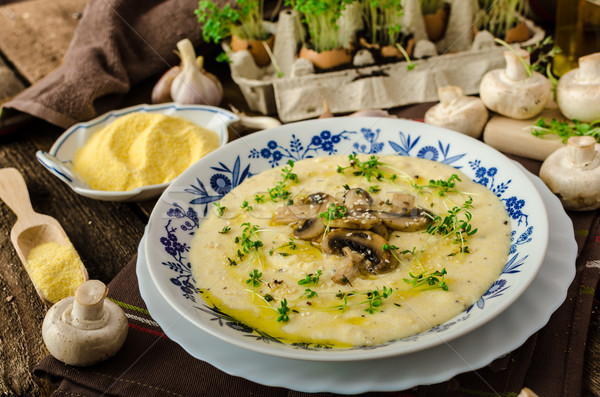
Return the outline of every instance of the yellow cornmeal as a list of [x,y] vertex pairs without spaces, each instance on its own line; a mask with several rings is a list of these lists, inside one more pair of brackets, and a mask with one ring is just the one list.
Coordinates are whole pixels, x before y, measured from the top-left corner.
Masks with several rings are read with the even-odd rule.
[[69,242],[64,245],[51,242],[42,244],[35,247],[31,250],[27,258],[26,266],[29,274],[35,286],[41,290],[50,302],[55,303],[66,297],[74,295],[76,289],[84,281],[82,270],[83,265],[81,260],[73,245]]
[[151,113],[132,113],[121,117],[96,132],[92,137],[76,154],[73,165],[73,170],[86,181],[92,189],[110,191],[128,191],[143,186],[165,183],[171,181],[196,161],[218,147],[220,139],[215,132],[201,127],[183,118]]

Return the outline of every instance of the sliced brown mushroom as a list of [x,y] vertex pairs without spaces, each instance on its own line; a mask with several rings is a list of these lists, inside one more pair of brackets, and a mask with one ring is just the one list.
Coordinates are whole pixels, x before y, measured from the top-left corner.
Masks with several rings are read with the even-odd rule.
[[432,219],[429,212],[421,208],[415,206],[415,197],[409,194],[403,194],[397,193],[392,196],[391,203],[391,208],[389,212],[385,211],[379,211],[377,215],[389,229],[398,231],[411,232],[425,229]]
[[342,247],[342,256],[338,266],[336,266],[335,273],[331,276],[331,280],[338,284],[342,284],[342,285],[350,283],[355,279],[359,272],[361,264],[364,260],[364,256],[348,247]]
[[398,213],[406,213],[410,211],[410,209],[414,208],[415,198],[413,195],[401,193],[396,193],[392,196],[391,203],[392,207],[391,208],[391,212]]
[[432,217],[430,217],[428,211],[418,208],[413,208],[407,213],[381,212],[377,213],[379,217],[388,228],[394,230],[398,231],[411,232],[425,229],[431,221]]
[[372,204],[373,200],[369,193],[365,190],[360,188],[355,188],[347,191],[344,195],[344,204],[349,211],[366,211],[370,209]]
[[326,228],[321,219],[317,218],[310,218],[312,219],[307,219],[301,222],[298,228],[295,229],[293,233],[294,237],[305,240],[311,240],[321,235],[325,232]]
[[387,226],[383,223],[379,223],[371,228],[370,230],[375,233],[383,237],[384,239],[388,240],[390,235],[390,232]]
[[329,221],[329,228],[344,228],[351,229],[368,230],[377,225],[382,223],[382,221],[374,211],[368,210],[370,211],[348,211],[343,218],[333,219]]
[[317,218],[319,214],[325,211],[330,203],[334,202],[334,198],[328,194],[319,192],[320,193],[314,193],[302,199],[296,204],[281,206],[275,210],[272,221],[275,224],[289,224],[309,219]]
[[324,237],[321,246],[322,252],[330,254],[344,254],[343,248],[348,247],[352,250],[362,255],[363,259],[360,264],[360,269],[369,273],[376,274],[386,273],[392,270],[397,266],[398,262],[389,250],[384,250],[384,246],[388,243],[382,236],[370,231],[343,229],[335,229]]

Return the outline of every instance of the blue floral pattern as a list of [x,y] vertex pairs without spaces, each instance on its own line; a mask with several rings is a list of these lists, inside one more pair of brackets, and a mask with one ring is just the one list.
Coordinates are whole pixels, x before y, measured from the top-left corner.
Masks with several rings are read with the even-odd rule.
[[249,164],[242,171],[240,157],[238,156],[231,168],[219,161],[219,166],[209,167],[213,170],[218,171],[209,178],[208,184],[215,194],[210,194],[204,183],[198,177],[196,180],[197,184],[193,184],[188,188],[184,189],[184,191],[193,195],[199,196],[198,198],[191,200],[189,204],[196,205],[201,205],[203,210],[203,216],[207,215],[209,204],[213,203],[219,200],[228,193],[231,189],[251,176]]
[[384,142],[378,142],[379,135],[381,130],[377,129],[374,130],[370,128],[361,128],[360,132],[362,133],[363,137],[367,143],[363,143],[355,142],[352,147],[359,153],[370,154],[375,154],[379,153],[383,150],[384,146]]
[[[194,308],[211,315],[210,319],[222,326],[242,332],[245,336],[268,343],[281,343],[271,336],[263,334],[232,318],[218,308],[207,304],[203,301],[197,302],[198,292],[195,287],[188,258],[189,248],[188,243],[180,241],[184,235],[191,236],[201,223],[199,214],[205,217],[211,204],[217,201],[253,174],[251,167],[261,170],[282,165],[288,160],[296,161],[317,156],[341,153],[341,144],[353,137],[357,140],[345,146],[358,153],[375,154],[396,154],[402,156],[413,156],[449,164],[458,169],[465,167],[472,171],[474,181],[487,187],[504,202],[513,226],[509,257],[501,275],[484,295],[461,316],[416,335],[403,339],[403,341],[415,341],[424,335],[434,333],[443,333],[472,317],[473,310],[483,310],[488,302],[504,295],[511,287],[510,276],[521,272],[529,257],[520,253],[520,247],[525,247],[532,241],[535,230],[529,223],[527,202],[512,187],[510,178],[502,178],[503,174],[494,166],[489,166],[479,159],[466,159],[466,154],[450,144],[439,139],[432,140],[420,135],[397,131],[397,139],[384,142],[381,137],[393,137],[395,133],[382,134],[382,130],[364,127],[356,131],[342,130],[338,132],[325,130],[309,135],[297,132],[289,134],[287,138],[273,138],[266,140],[231,159],[221,159],[201,176],[197,176],[184,190],[191,198],[187,204],[173,202],[163,214],[167,220],[159,241],[169,259],[160,262],[172,272],[171,283],[180,289],[182,297],[195,303]],[[294,347],[305,349],[327,349],[331,346],[298,344]],[[372,345],[369,349],[378,348]]]
[[414,138],[409,134],[405,134],[401,131],[399,131],[400,142],[388,141],[390,146],[398,155],[405,156],[413,156],[412,152],[417,151],[416,157],[437,161],[445,164],[452,165],[459,170],[461,165],[455,164],[465,156],[465,153],[450,155],[450,144],[443,145],[442,141],[438,140],[437,147],[430,145],[426,145],[419,148],[417,146],[420,140],[421,136]]
[[349,140],[348,135],[355,134],[355,132],[345,130],[339,133],[334,134],[327,130],[323,130],[318,134],[311,137],[309,144],[304,144],[294,133],[287,147],[279,144],[277,141],[273,140],[268,141],[266,146],[260,149],[254,148],[250,150],[249,158],[256,159],[262,158],[267,160],[271,167],[275,167],[280,165],[290,159],[296,161],[313,157],[314,154],[321,152],[325,154],[330,155],[337,153],[336,146],[343,140]]

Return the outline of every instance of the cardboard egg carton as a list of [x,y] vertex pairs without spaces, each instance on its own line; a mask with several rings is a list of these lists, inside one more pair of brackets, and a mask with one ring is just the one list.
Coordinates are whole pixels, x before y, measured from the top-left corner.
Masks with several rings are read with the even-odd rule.
[[[507,49],[496,44],[492,35],[485,31],[474,34],[473,23],[474,10],[471,1],[450,0],[451,10],[445,36],[435,44],[428,40],[418,0],[406,0],[403,26],[409,26],[415,40],[413,56],[416,67],[408,71],[406,61],[378,65],[356,66],[333,72],[315,73],[314,68],[306,60],[296,58],[300,40],[294,14],[290,11],[283,11],[275,28],[276,37],[273,52],[274,58],[284,76],[278,77],[275,67],[258,68],[247,51],[230,54],[232,78],[239,86],[250,108],[263,114],[277,114],[283,123],[316,117],[323,112],[323,101],[326,100],[332,113],[347,113],[363,109],[384,109],[421,102],[438,101],[438,87],[449,85],[461,86],[467,95],[478,94],[481,79],[487,71],[505,67],[503,52]],[[523,47],[534,44],[544,38],[544,31],[530,21],[525,20],[533,35],[529,40],[519,44]],[[354,64],[358,63],[359,51],[355,57]]]

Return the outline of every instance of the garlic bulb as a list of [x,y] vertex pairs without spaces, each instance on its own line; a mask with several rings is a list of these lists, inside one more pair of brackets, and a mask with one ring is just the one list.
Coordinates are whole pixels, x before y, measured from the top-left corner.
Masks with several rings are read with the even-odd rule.
[[152,103],[156,104],[159,103],[172,102],[170,90],[173,81],[180,71],[180,66],[174,66],[167,71],[158,81],[153,88],[151,96]]
[[171,84],[170,91],[171,97],[175,102],[183,104],[204,104],[218,106],[223,96],[223,89],[218,79],[213,75],[205,71],[202,66],[197,64],[195,51],[191,42],[188,38],[177,42],[177,46],[181,60],[180,71]]

